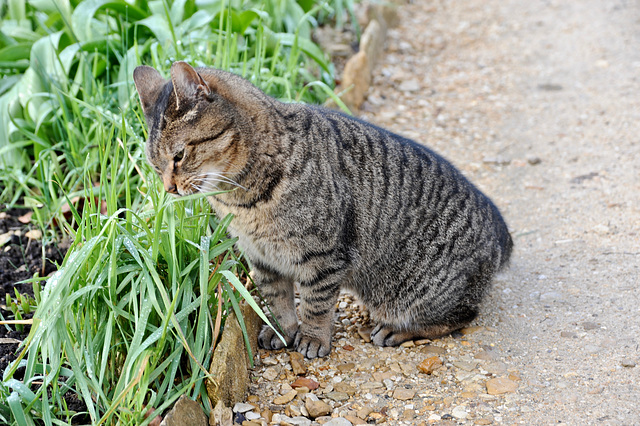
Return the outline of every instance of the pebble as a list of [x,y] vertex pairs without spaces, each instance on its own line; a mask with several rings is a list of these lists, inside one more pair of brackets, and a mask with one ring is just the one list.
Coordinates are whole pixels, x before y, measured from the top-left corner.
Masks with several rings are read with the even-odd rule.
[[251,411],[246,413],[245,414],[245,418],[248,420],[256,420],[260,418],[261,416],[261,415],[255,412]]
[[240,413],[244,413],[252,410],[256,408],[253,405],[245,403],[236,403],[233,407],[233,412]]
[[297,395],[297,391],[293,390],[285,394],[275,398],[273,401],[274,404],[281,405],[286,404],[294,399]]
[[594,322],[584,322],[582,325],[585,331],[591,330],[600,329],[600,325]]
[[337,368],[340,372],[345,373],[350,371],[354,369],[355,368],[355,364],[351,362],[352,363],[347,363],[337,366]]
[[412,92],[420,90],[421,88],[419,81],[416,79],[408,79],[410,80],[405,80],[401,82],[398,88],[400,91],[407,92]]
[[332,407],[323,401],[315,401],[308,398],[305,404],[305,408],[306,408],[308,412],[310,417],[315,418],[323,416],[330,415],[332,411]]
[[292,384],[291,382],[291,387],[295,389],[306,387],[309,390],[313,390],[318,389],[319,385],[319,383],[311,379],[304,377],[298,377]]
[[438,368],[442,365],[442,360],[438,356],[434,356],[429,358],[424,359],[417,367],[420,372],[427,374],[431,374]]
[[499,395],[501,394],[515,392],[518,386],[516,382],[507,378],[493,378],[486,382],[487,393],[490,395]]
[[357,425],[366,425],[367,423],[362,419],[358,417],[351,415],[345,415],[344,417],[352,423],[350,424]]
[[349,399],[349,395],[344,392],[334,391],[326,394],[326,397],[336,402],[345,401]]
[[290,363],[292,370],[295,375],[304,375],[307,370],[303,355],[298,352],[290,352]]
[[297,426],[311,426],[311,420],[301,416],[294,417],[292,418],[282,414],[274,414],[272,418],[272,423],[280,424],[282,423],[289,424]]
[[354,387],[343,382],[339,383],[334,386],[334,389],[339,392],[343,392],[349,395],[350,396],[354,395],[357,391],[358,390]]
[[400,400],[409,400],[413,399],[416,393],[416,391],[412,389],[400,388],[396,388],[393,393],[393,398]]
[[276,369],[273,367],[269,367],[267,368],[266,368],[262,375],[263,378],[268,381],[272,381],[276,379],[278,377],[278,373]]
[[359,335],[366,343],[370,343],[371,341],[371,333],[373,329],[373,327],[359,327],[357,331]]
[[622,360],[621,364],[623,367],[630,368],[636,367],[637,363],[633,360],[628,358]]
[[577,333],[569,331],[563,331],[560,333],[561,337],[568,338],[577,338]]
[[451,413],[451,415],[457,419],[464,419],[468,418],[468,414],[465,407],[463,406],[458,406],[454,407]]
[[352,426],[352,423],[348,420],[346,418],[338,417],[339,418],[335,418],[323,424],[326,426]]

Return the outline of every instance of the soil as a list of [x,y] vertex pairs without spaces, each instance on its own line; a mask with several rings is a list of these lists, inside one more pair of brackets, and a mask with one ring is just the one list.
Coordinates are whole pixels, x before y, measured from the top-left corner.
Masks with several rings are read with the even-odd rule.
[[[0,247],[0,312],[4,320],[10,320],[15,319],[13,313],[5,307],[7,293],[15,300],[15,290],[24,295],[34,296],[32,284],[19,282],[32,278],[37,273],[41,276],[47,276],[54,272],[62,261],[67,250],[54,245],[46,246],[43,251],[42,241],[34,239],[29,239],[25,234],[34,227],[20,222],[19,218],[30,211],[25,209],[5,209],[0,215],[0,236],[11,233],[10,240]],[[0,331],[0,353],[0,372],[2,372],[15,357],[19,342],[25,339],[30,329],[28,325],[24,326],[23,330],[17,330],[14,325],[1,325]],[[29,319],[32,315],[24,315],[23,319]]]
[[[332,353],[326,358],[304,361],[305,372],[287,351],[261,351],[247,402],[253,404],[257,424],[268,418],[295,424],[319,424],[335,418],[332,424],[514,424],[627,425],[640,423],[637,398],[640,393],[640,294],[637,287],[640,274],[640,109],[638,105],[640,58],[639,3],[626,1],[494,0],[447,1],[423,0],[400,6],[400,27],[390,31],[388,48],[361,114],[362,118],[426,144],[449,159],[500,206],[516,243],[510,268],[498,276],[481,316],[463,333],[428,342],[413,342],[398,348],[378,348],[366,342],[366,312],[347,294],[339,302]],[[291,394],[295,369],[319,389]],[[328,406],[328,416],[312,419],[307,408],[315,397]]]

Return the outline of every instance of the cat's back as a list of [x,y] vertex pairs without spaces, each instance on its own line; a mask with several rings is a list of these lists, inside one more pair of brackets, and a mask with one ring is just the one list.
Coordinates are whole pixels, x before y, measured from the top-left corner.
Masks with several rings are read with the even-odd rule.
[[370,254],[369,258],[377,259],[392,252],[416,251],[434,259],[444,256],[473,259],[483,256],[495,263],[496,269],[505,264],[511,254],[512,242],[507,227],[498,209],[493,202],[448,161],[427,147],[371,124],[335,111],[305,106],[302,111],[313,116],[305,122],[309,128],[310,141],[320,158],[326,162],[323,179],[340,181],[346,195],[339,200],[345,212],[350,211],[357,231],[360,249]]

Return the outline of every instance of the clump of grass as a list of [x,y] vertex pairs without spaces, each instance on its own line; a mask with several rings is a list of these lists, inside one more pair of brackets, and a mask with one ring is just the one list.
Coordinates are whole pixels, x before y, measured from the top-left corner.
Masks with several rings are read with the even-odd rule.
[[[333,69],[325,54],[311,41],[310,34],[317,17],[336,12],[325,3],[274,0],[218,1],[199,0],[39,2],[10,1],[0,7],[0,201],[14,204],[20,201],[34,210],[33,218],[50,241],[63,233],[73,242],[61,268],[48,280],[37,300],[31,331],[20,350],[18,359],[3,372],[0,384],[0,423],[27,425],[37,423],[149,424],[153,412],[160,413],[183,394],[202,402],[205,411],[209,411],[204,382],[215,343],[227,314],[234,311],[243,326],[238,303],[244,299],[261,313],[247,289],[248,277],[241,257],[225,230],[232,218],[214,218],[202,196],[173,199],[164,194],[160,182],[144,160],[145,126],[130,79],[134,67],[145,62],[166,73],[173,60],[186,60],[195,65],[214,66],[241,74],[266,92],[286,101],[321,102],[333,93]],[[34,308],[30,300],[17,297],[16,316]],[[80,408],[68,405],[73,394],[85,405]],[[33,278],[35,290],[46,278]]]

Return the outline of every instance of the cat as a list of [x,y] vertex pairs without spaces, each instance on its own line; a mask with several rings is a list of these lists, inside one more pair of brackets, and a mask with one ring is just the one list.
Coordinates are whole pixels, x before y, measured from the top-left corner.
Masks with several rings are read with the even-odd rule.
[[[133,76],[149,131],[146,146],[147,159],[160,176],[167,192],[181,196],[199,192],[226,191],[207,198],[218,216],[235,215],[228,229],[249,261],[256,284],[284,332],[284,342],[266,325],[259,334],[259,346],[268,349],[293,348],[308,358],[323,357],[330,353],[335,305],[341,288],[351,290],[364,303],[376,325],[371,334],[373,344],[390,347],[415,338],[438,338],[472,322],[496,272],[507,264],[514,244],[498,208],[445,159],[422,145],[340,112],[303,104],[286,104],[269,97],[245,79],[231,73],[209,68],[193,68],[185,62],[174,62],[167,81],[153,67],[137,66]],[[294,304],[294,282],[300,285],[300,322]]]

